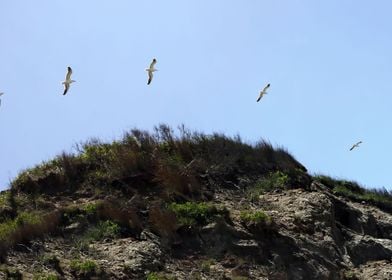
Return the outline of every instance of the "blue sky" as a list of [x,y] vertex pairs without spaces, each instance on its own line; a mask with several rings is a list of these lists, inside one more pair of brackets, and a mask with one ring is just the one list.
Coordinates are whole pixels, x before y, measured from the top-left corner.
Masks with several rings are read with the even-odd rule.
[[[193,0],[189,1],[171,0],[163,1],[40,0],[36,1],[1,1],[0,6],[0,90],[5,92],[0,109],[0,190],[8,187],[9,182],[22,170],[49,159],[64,151],[71,151],[74,144],[95,137],[108,141],[120,138],[124,131],[136,127],[149,130],[159,123],[166,123],[174,127],[182,123],[189,128],[209,133],[214,131],[241,135],[244,140],[252,142],[265,138],[275,145],[284,146],[312,173],[322,173],[336,177],[355,180],[367,187],[392,187],[389,143],[392,139],[389,123],[392,116],[392,58],[391,15],[392,4],[388,1],[319,1],[307,0],[265,1]],[[68,65],[73,68],[75,82],[66,96],[62,96],[62,84]],[[147,75],[145,71],[153,57],[157,58],[157,72],[151,85],[147,86]],[[267,83],[271,83],[269,94],[256,104],[258,92]],[[350,145],[359,140],[365,143],[358,149],[348,153]]]

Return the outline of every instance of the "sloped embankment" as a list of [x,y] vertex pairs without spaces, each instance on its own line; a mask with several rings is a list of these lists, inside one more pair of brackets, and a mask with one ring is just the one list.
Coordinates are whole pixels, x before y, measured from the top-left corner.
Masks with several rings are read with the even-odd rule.
[[51,161],[24,172],[13,182],[10,190],[0,194],[0,247],[2,259],[0,277],[13,279],[65,279],[315,279],[392,279],[392,216],[389,211],[392,201],[388,192],[363,190],[356,183],[335,180],[322,176],[313,178],[306,173],[306,169],[284,150],[273,148],[265,141],[253,147],[243,143],[239,138],[230,138],[217,134],[211,136],[183,131],[182,137],[175,137],[167,126],[160,126],[154,135],[135,130],[121,141],[110,144],[95,141],[85,144],[76,155],[62,155]]

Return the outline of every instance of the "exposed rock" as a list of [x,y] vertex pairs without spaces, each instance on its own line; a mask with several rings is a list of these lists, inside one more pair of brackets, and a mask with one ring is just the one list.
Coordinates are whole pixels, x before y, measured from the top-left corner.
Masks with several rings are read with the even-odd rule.
[[109,261],[105,262],[101,261],[102,266],[106,268],[106,273],[111,274],[118,279],[135,279],[131,277],[140,277],[136,279],[142,279],[148,271],[158,271],[163,268],[164,256],[157,239],[155,240],[149,240],[137,241],[129,238],[125,239],[116,240],[109,244],[103,247],[98,244],[92,248],[104,256]]
[[[91,259],[99,265],[101,279],[144,279],[148,273],[156,272],[177,279],[275,279],[392,279],[392,215],[374,206],[335,196],[329,188],[319,183],[312,183],[309,189],[283,189],[279,192],[264,193],[257,199],[250,199],[244,189],[246,185],[253,183],[252,179],[242,178],[234,186],[209,190],[211,202],[227,208],[230,213],[227,217],[222,215],[201,225],[186,227],[180,226],[174,212],[168,210],[162,200],[151,201],[151,195],[134,194],[130,191],[130,196],[123,198],[123,205],[112,197],[109,204],[98,207],[95,218],[116,220],[117,224],[128,228],[119,237],[94,240],[84,247],[83,241],[90,221],[85,217],[78,218],[83,213],[75,210],[75,218],[64,225],[60,234],[16,246],[5,258],[6,265],[14,267],[23,274],[24,279],[32,279],[37,272],[48,273],[57,273],[62,270],[64,279],[72,279],[72,272],[69,268],[70,261],[76,257]],[[244,209],[249,212],[263,211],[270,218],[272,222],[246,223],[239,218]],[[72,205],[76,207],[91,202],[87,196],[78,196],[53,202],[56,208]],[[42,262],[39,256],[44,254],[57,255],[59,262],[57,269]],[[178,201],[184,201],[184,196],[179,196]]]

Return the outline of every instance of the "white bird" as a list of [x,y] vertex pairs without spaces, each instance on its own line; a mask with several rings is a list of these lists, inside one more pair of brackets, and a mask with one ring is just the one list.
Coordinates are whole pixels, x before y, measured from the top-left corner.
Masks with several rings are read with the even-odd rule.
[[351,151],[355,148],[359,147],[359,145],[363,142],[361,141],[360,141],[356,143],[350,148],[350,152]]
[[66,76],[65,81],[62,82],[62,83],[64,86],[64,90],[63,95],[65,95],[68,91],[70,87],[70,84],[74,82],[76,82],[76,81],[71,79],[72,71],[71,67],[68,67],[68,70]]
[[151,82],[153,77],[153,72],[158,71],[158,70],[154,68],[155,64],[156,64],[157,60],[154,58],[151,63],[149,68],[145,69],[148,73],[148,78],[149,76],[147,84],[148,86]]
[[262,91],[261,90],[258,98],[257,101],[258,103],[263,96],[264,95],[268,93],[266,92],[267,90],[270,86],[269,82],[264,88]]
[[[0,96],[1,96],[5,93],[2,92],[0,92]],[[0,100],[0,106],[1,104],[1,98]]]

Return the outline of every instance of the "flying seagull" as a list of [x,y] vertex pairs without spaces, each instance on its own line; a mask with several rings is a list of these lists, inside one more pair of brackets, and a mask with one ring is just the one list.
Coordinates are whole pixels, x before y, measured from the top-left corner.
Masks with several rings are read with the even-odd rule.
[[267,90],[270,86],[269,82],[264,88],[261,92],[260,90],[260,94],[257,100],[258,103],[263,96],[264,95],[268,93],[266,92]]
[[[0,96],[1,96],[5,93],[2,92],[0,92]],[[0,106],[1,104],[1,98],[0,100]]]
[[360,141],[356,143],[350,148],[350,152],[351,151],[355,148],[359,147],[359,145],[363,142],[361,141]]
[[76,81],[72,80],[71,79],[72,71],[71,67],[68,67],[68,70],[66,76],[65,81],[61,83],[64,85],[64,90],[63,95],[65,95],[68,91],[70,87],[70,84]]
[[148,73],[148,78],[149,76],[147,84],[148,86],[151,82],[153,77],[153,72],[158,71],[158,70],[154,68],[155,64],[156,64],[157,60],[154,58],[151,63],[149,68],[145,69]]

